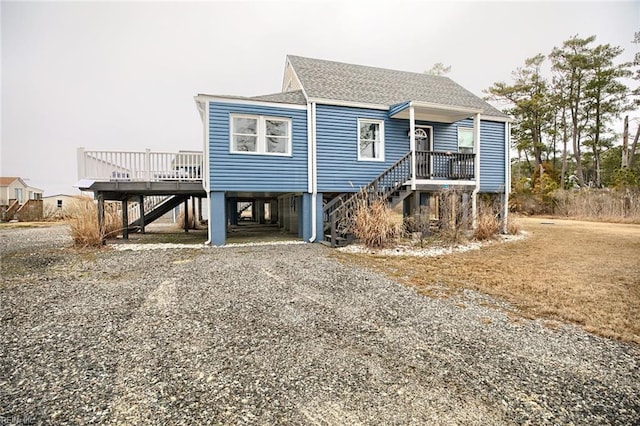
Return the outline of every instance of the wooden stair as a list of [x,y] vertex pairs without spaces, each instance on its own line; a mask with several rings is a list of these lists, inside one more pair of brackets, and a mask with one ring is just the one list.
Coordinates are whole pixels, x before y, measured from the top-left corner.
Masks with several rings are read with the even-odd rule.
[[365,199],[370,203],[377,199],[384,199],[392,208],[405,199],[412,193],[411,186],[406,184],[411,176],[411,151],[404,156],[359,191],[360,192],[342,194],[334,198],[324,206],[325,225],[324,230],[325,239],[331,247],[339,247],[348,245],[355,239],[351,231],[353,224],[353,216],[359,200]]

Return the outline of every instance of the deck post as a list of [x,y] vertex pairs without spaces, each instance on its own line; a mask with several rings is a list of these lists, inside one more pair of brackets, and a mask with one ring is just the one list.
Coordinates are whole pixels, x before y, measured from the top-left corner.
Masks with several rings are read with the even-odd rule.
[[196,227],[196,208],[195,197],[192,196],[191,199],[192,212],[192,216],[194,223],[194,230]]
[[198,197],[198,222],[201,223],[202,223],[203,219],[202,214],[202,197]]
[[144,199],[144,195],[140,195],[139,198],[139,205],[140,225],[140,229],[142,234],[145,234],[145,214]]
[[128,200],[126,196],[125,196],[122,201],[122,220],[123,226],[122,233],[123,239],[128,240],[129,236],[128,229],[129,224],[128,219]]
[[184,200],[184,229],[185,233],[188,233],[189,228],[188,213],[188,198]]
[[[98,192],[97,195],[97,204],[98,226],[101,233],[103,232],[104,226],[104,195],[102,192]],[[105,236],[106,235],[102,234],[102,242],[103,246],[106,242]]]

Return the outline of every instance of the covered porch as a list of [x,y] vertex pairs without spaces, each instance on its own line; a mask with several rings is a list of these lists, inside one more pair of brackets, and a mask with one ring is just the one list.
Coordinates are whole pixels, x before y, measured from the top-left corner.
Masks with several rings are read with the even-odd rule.
[[[418,186],[445,186],[449,185],[464,186],[475,186],[479,185],[480,164],[477,160],[480,149],[480,110],[476,109],[426,103],[422,102],[408,101],[391,107],[389,113],[390,118],[407,120],[409,124],[409,160],[410,174],[408,182],[412,190],[416,190]],[[459,132],[458,138],[463,138],[464,147],[460,146],[460,141],[456,149],[438,150],[435,143],[433,130],[430,126],[421,124],[426,122],[451,124],[466,119],[473,119],[473,124],[468,132]]]

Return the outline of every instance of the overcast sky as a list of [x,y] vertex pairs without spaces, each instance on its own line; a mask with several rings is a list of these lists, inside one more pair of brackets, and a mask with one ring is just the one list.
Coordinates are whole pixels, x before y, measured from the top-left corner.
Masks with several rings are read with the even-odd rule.
[[638,46],[630,43],[635,32],[640,30],[640,2],[406,2],[400,1],[330,2],[289,1],[169,3],[163,2],[123,3],[15,3],[3,1],[0,6],[2,47],[1,124],[0,175],[25,177],[30,185],[45,189],[45,195],[78,192],[71,186],[77,181],[76,148],[111,150],[157,150],[202,149],[202,126],[192,97],[198,93],[254,96],[280,91],[286,53],[421,73],[438,61],[452,66],[450,77],[479,96],[495,81],[509,81],[510,73],[528,57],[548,52],[573,35],[597,35],[597,42],[623,46],[625,60],[630,60]]

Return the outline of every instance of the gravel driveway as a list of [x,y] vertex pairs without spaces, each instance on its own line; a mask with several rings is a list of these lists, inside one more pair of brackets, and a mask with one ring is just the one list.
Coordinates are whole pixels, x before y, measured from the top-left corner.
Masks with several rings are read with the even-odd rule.
[[511,319],[481,296],[470,292],[458,299],[432,300],[371,272],[338,263],[330,258],[331,250],[317,244],[135,251],[106,250],[77,252],[71,249],[66,227],[0,230],[3,277],[0,289],[0,424],[20,423],[215,424],[590,424],[637,424],[640,414],[640,347],[596,337],[570,326],[546,327],[537,321]]

